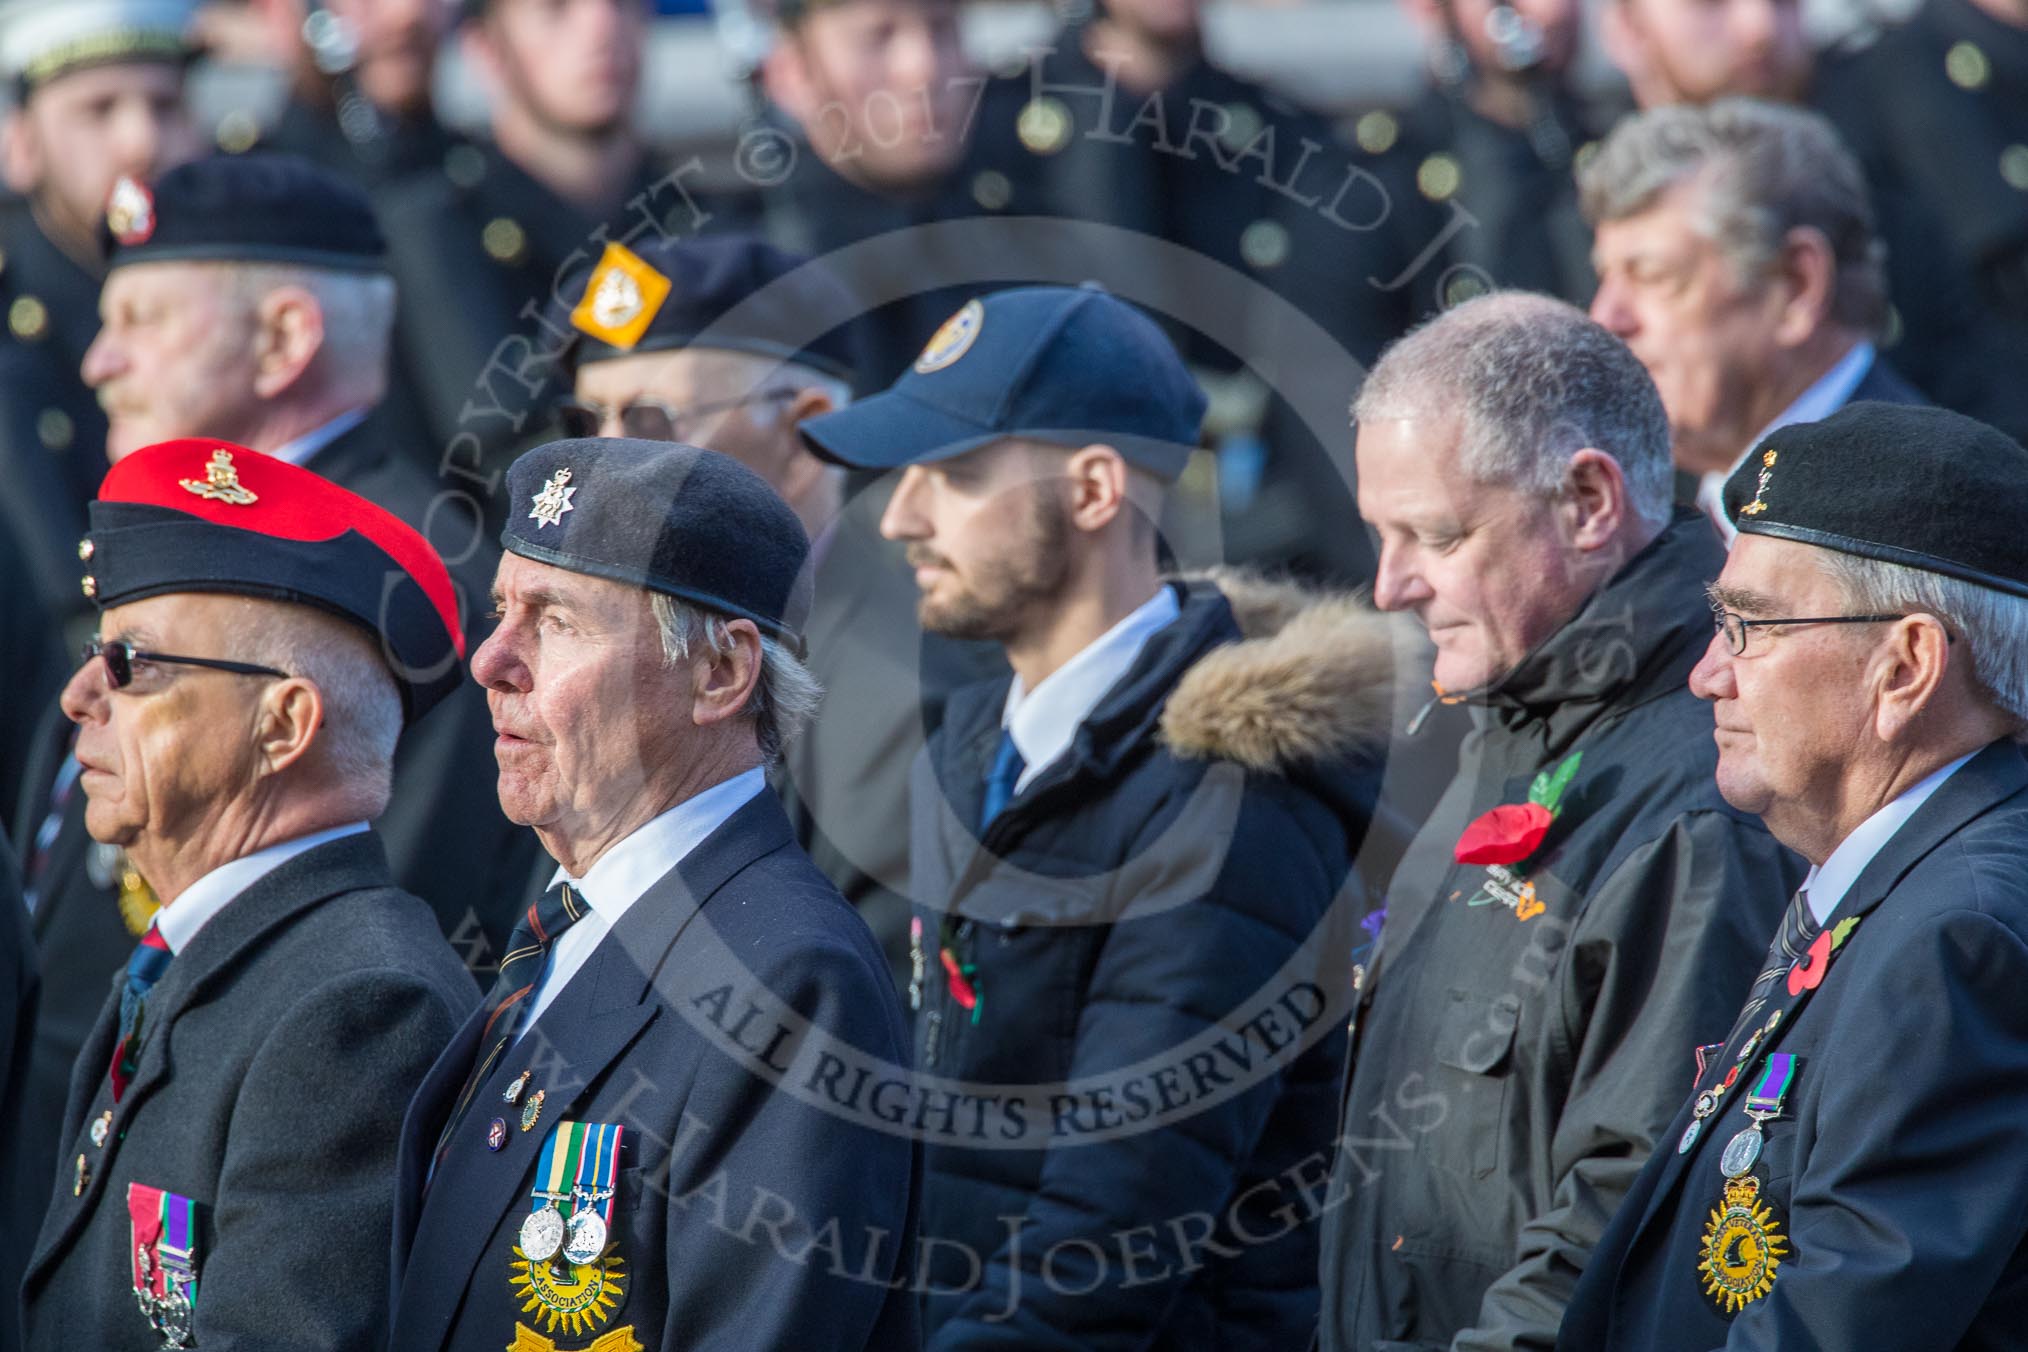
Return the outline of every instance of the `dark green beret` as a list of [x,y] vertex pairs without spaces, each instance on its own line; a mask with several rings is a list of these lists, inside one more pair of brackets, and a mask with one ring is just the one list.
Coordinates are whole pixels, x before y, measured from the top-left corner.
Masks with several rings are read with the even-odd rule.
[[551,442],[519,457],[508,469],[509,514],[501,542],[509,552],[560,568],[658,591],[727,617],[745,618],[800,652],[800,628],[809,608],[808,539],[800,520],[763,479],[727,456],[685,444],[615,438],[583,438]]
[[1725,485],[1724,508],[1740,533],[1770,536],[1932,572],[2016,595],[2028,596],[2028,449],[1985,423],[1936,407],[1859,401],[1818,422],[1794,424],[1778,429],[1759,444]]

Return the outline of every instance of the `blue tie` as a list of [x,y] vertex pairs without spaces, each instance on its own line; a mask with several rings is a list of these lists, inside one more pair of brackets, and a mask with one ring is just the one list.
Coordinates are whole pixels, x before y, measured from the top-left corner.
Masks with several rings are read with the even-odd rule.
[[997,818],[1015,794],[1017,784],[1026,766],[1009,730],[1003,727],[992,765],[986,778],[984,801],[980,822],[982,832]]
[[126,980],[120,996],[118,1035],[109,1072],[114,1101],[118,1102],[136,1067],[140,1026],[146,997],[170,964],[172,954],[157,925],[151,924],[130,958]]

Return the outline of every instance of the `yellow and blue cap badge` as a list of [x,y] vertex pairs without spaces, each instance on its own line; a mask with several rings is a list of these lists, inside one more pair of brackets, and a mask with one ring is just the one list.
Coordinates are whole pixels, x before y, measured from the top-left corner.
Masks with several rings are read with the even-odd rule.
[[975,299],[969,301],[938,328],[915,361],[913,369],[917,374],[928,374],[947,368],[963,357],[977,339],[983,327],[985,312],[981,300]]
[[623,244],[609,242],[586,284],[583,296],[570,314],[571,323],[582,332],[617,349],[630,350],[641,341],[673,289],[669,278]]

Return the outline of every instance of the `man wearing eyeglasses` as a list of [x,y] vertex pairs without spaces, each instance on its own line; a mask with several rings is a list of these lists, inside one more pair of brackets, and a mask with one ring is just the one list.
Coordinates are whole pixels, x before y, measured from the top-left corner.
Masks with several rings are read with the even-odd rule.
[[387,1250],[396,1139],[408,1098],[474,1002],[476,989],[419,899],[396,888],[372,822],[386,806],[397,738],[461,681],[464,643],[448,570],[422,537],[383,510],[306,470],[238,446],[207,438],[141,448],[107,474],[83,548],[85,593],[101,607],[101,632],[63,692],[63,710],[78,726],[79,785],[93,838],[120,846],[162,903],[102,1004],[72,1075],[49,1209],[33,1246],[19,1304],[28,1348],[381,1347],[387,1324]]
[[1375,603],[1416,615],[1435,648],[1430,718],[1469,718],[1456,775],[1392,877],[1375,947],[1362,961],[1351,1072],[1325,1209],[1323,1349],[1500,1352],[1548,1345],[1591,1247],[1668,1123],[1696,1066],[1696,1049],[1724,1036],[1800,866],[1757,822],[1718,797],[1704,711],[1683,684],[1711,632],[1701,593],[1723,562],[1722,548],[1700,516],[1670,505],[1669,427],[1662,399],[1633,352],[1574,307],[1545,297],[1505,293],[1461,304],[1390,349],[1368,377],[1356,404],[1359,509],[1381,544]]
[[916,589],[898,547],[878,536],[885,492],[850,493],[845,471],[814,456],[797,433],[803,421],[848,405],[859,366],[858,305],[825,267],[747,235],[727,235],[677,242],[610,245],[601,260],[563,286],[554,325],[576,335],[569,356],[575,391],[558,409],[563,429],[570,436],[623,436],[696,444],[730,456],[758,474],[791,506],[813,542],[815,592],[807,631],[811,663],[836,714],[818,719],[788,750],[775,779],[805,849],[874,930],[899,981],[908,975],[907,833],[896,826],[906,818],[908,769],[952,688],[1005,669],[996,648],[922,633],[915,617]]
[[2028,549],[2019,527],[2028,499],[2028,451],[1994,429],[1945,410],[1859,402],[1822,421],[1772,432],[1727,483],[1723,502],[1740,535],[1710,594],[1719,621],[1689,684],[1712,708],[1719,792],[1811,863],[1722,1048],[1712,1054],[1580,1280],[1557,1346],[1575,1352],[1884,1347],[1911,1352],[2013,1346],[2028,1319],[2028,1178],[2019,1167],[2019,1130],[2028,1102],[2028,758],[2018,740],[2028,723]]

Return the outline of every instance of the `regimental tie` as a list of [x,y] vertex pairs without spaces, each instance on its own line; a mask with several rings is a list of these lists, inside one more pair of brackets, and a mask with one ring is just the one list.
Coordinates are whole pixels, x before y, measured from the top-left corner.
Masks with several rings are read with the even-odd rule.
[[144,1022],[146,997],[167,969],[173,956],[157,925],[151,923],[129,960],[126,979],[120,998],[118,1033],[109,1070],[113,1100],[119,1101],[136,1068]]
[[1753,983],[1747,1001],[1726,1040],[1727,1046],[1737,1043],[1756,1022],[1776,984],[1802,959],[1821,928],[1810,908],[1806,889],[1799,888],[1792,899],[1768,953],[1763,969]]
[[587,908],[568,883],[559,883],[529,908],[511,934],[495,980],[485,1003],[486,1019],[479,1038],[475,1062],[441,1134],[434,1157],[439,1164],[449,1142],[477,1092],[508,1047],[512,1045],[546,968],[555,940],[586,913]]

